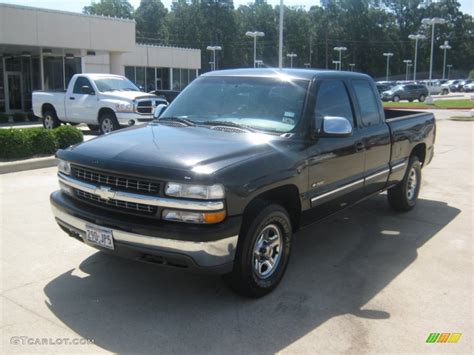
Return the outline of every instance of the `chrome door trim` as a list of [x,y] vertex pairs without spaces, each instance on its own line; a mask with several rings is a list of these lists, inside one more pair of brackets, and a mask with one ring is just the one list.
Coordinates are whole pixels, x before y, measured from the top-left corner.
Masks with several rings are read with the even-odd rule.
[[325,197],[330,196],[330,195],[344,190],[356,185],[360,184],[364,182],[364,179],[360,179],[358,180],[353,182],[345,185],[343,186],[327,192],[325,193],[312,198],[310,202],[314,202]]

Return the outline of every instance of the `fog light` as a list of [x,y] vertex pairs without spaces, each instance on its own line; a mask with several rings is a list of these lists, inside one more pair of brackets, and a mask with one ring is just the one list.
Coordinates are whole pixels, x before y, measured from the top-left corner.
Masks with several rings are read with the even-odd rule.
[[133,126],[135,123],[135,121],[133,120],[129,120],[128,123],[129,126]]
[[61,182],[59,182],[60,189],[65,193],[72,196],[73,194],[74,196],[74,193],[73,189],[69,186]]
[[171,221],[188,223],[205,224],[212,224],[221,222],[225,219],[226,215],[225,211],[200,213],[202,212],[192,212],[175,210],[171,210],[165,209],[162,213],[162,218],[165,220]]

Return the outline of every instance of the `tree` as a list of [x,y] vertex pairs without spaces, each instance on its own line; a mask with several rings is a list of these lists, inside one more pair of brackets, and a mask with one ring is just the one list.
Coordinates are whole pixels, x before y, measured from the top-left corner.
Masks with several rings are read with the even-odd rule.
[[134,17],[136,21],[136,26],[137,36],[145,38],[152,37],[156,39],[166,40],[168,37],[167,33],[168,33],[166,24],[168,13],[168,11],[160,0],[141,0],[140,5],[136,10],[134,14]]
[[101,0],[98,2],[93,1],[90,6],[85,6],[82,13],[94,15],[99,15],[123,18],[132,18],[134,9],[132,5],[126,0]]

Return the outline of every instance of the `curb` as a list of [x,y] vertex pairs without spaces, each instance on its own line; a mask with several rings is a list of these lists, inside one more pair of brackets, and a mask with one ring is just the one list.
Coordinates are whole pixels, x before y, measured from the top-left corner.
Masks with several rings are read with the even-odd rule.
[[38,169],[57,166],[57,159],[53,156],[45,157],[28,159],[19,161],[5,162],[0,163],[0,174],[5,174],[29,170]]
[[444,107],[446,108],[438,107],[430,107],[426,108],[422,107],[411,107],[393,106],[384,106],[384,108],[389,109],[404,109],[423,110],[427,109],[432,110],[470,110],[474,108],[468,107]]

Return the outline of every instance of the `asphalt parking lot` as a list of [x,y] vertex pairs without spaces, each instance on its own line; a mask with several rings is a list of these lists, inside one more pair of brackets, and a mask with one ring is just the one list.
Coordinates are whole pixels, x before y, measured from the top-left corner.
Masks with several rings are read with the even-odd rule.
[[[229,291],[219,277],[193,274],[136,263],[104,255],[66,236],[56,225],[50,212],[48,195],[57,188],[55,168],[0,175],[1,309],[1,353],[30,352],[84,352],[205,354],[320,353],[388,353],[401,352],[472,353],[473,333],[473,151],[474,123],[439,120],[434,161],[423,172],[423,185],[417,209],[400,215],[389,210],[385,195],[378,196],[298,233],[289,267],[283,282],[275,292],[259,300],[244,299]],[[425,344],[429,333],[463,333],[458,344]],[[89,338],[94,344],[63,345],[78,338]],[[37,343],[45,337],[48,344]]]

